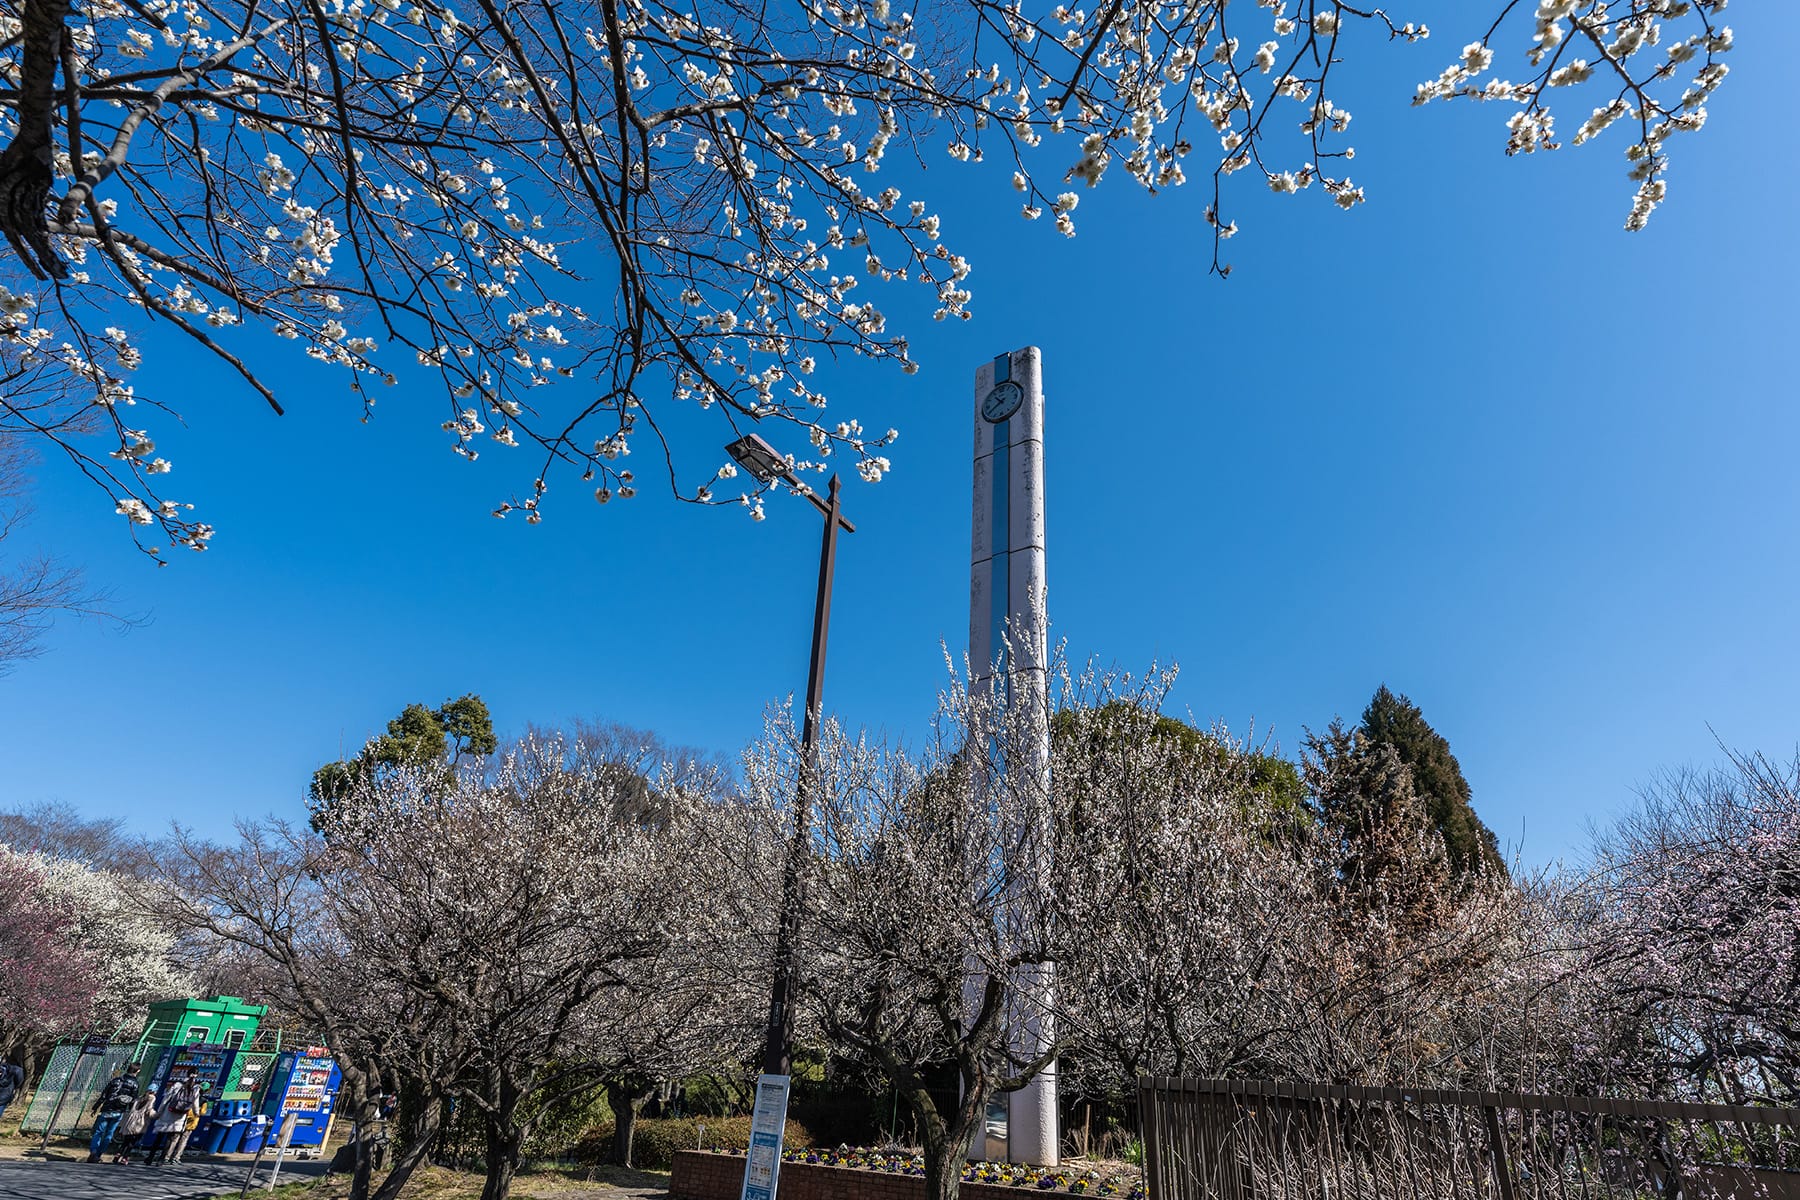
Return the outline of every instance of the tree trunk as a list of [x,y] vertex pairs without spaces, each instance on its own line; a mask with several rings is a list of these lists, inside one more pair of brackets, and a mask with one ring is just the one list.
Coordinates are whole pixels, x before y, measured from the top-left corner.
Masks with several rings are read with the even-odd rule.
[[481,1200],[506,1200],[520,1161],[523,1136],[511,1119],[513,1111],[509,1108],[502,1117],[489,1116],[486,1122],[487,1168]]
[[[350,1113],[353,1121],[352,1146],[354,1152],[352,1179],[348,1200],[369,1200],[373,1165],[370,1150],[370,1141],[379,1118],[379,1109],[372,1096],[368,1081],[378,1077],[375,1072],[364,1069],[344,1072],[350,1079]],[[340,1058],[340,1070],[345,1063]]]
[[[925,1200],[957,1200],[964,1167],[968,1157],[968,1147],[970,1138],[966,1135],[959,1139],[948,1136],[933,1137],[927,1134],[924,1156],[924,1178]],[[927,1121],[927,1127],[938,1123]]]
[[958,1200],[964,1167],[969,1158],[969,1151],[976,1134],[984,1128],[986,1109],[986,1088],[975,1087],[967,1089],[947,1122],[922,1087],[909,1096],[909,1105],[917,1117],[924,1141],[925,1200]]
[[442,1096],[434,1094],[425,1098],[417,1115],[409,1124],[406,1134],[405,1148],[395,1160],[393,1168],[374,1193],[373,1200],[395,1200],[419,1164],[425,1160],[435,1142],[441,1125],[443,1113]]
[[64,23],[71,11],[68,0],[23,0],[21,18],[22,63],[16,109],[17,128],[12,140],[0,154],[0,231],[9,240],[26,266],[40,278],[65,276],[66,270],[49,242],[46,209],[53,176],[53,119],[56,76],[64,34]]
[[372,1161],[369,1151],[369,1135],[372,1128],[372,1122],[365,1120],[359,1112],[353,1127],[353,1147],[354,1151],[352,1181],[348,1200],[368,1200],[370,1189]]
[[621,1083],[609,1083],[606,1087],[606,1097],[615,1121],[611,1161],[620,1166],[633,1167],[632,1152],[636,1121],[646,1093],[639,1093]]

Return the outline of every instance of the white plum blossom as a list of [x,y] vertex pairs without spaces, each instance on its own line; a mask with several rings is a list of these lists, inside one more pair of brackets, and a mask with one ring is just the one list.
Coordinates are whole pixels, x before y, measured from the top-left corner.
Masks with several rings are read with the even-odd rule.
[[[923,18],[890,0],[812,0],[724,17],[655,0],[620,0],[605,16],[548,6],[514,14],[393,0],[333,0],[324,13],[222,0],[223,7],[23,4],[0,48],[12,154],[52,165],[48,200],[0,213],[18,270],[0,290],[1,366],[29,404],[0,416],[0,431],[51,439],[136,529],[151,525],[174,544],[203,549],[212,530],[155,490],[166,470],[142,421],[76,419],[92,410],[117,417],[141,398],[127,379],[148,353],[207,352],[277,411],[303,374],[247,349],[262,333],[334,371],[365,420],[388,388],[433,397],[449,450],[470,461],[488,425],[612,497],[637,493],[618,465],[634,439],[677,431],[665,457],[670,492],[706,504],[742,497],[686,475],[693,453],[708,464],[721,422],[756,421],[774,440],[814,438],[818,363],[858,356],[918,372],[914,346],[887,314],[913,311],[896,295],[915,290],[938,322],[973,318],[978,293],[932,202],[939,177],[883,174],[896,151],[998,165],[1025,217],[1073,237],[1077,193],[1110,177],[1161,194],[1207,177],[1213,272],[1220,273],[1245,171],[1279,193],[1322,192],[1340,209],[1365,202],[1336,161],[1352,159],[1339,80],[1376,40],[1425,41],[1429,27],[1382,9],[1281,1],[970,8]],[[1508,153],[1559,149],[1553,100],[1591,90],[1573,145],[1629,125],[1630,228],[1640,228],[1667,194],[1668,140],[1703,129],[1735,41],[1719,0],[1495,0],[1467,16],[1459,55],[1416,89],[1415,102],[1461,99],[1504,106]],[[825,450],[854,457],[861,479],[885,477],[884,443],[827,433]],[[527,493],[497,506],[538,520],[552,482],[533,477]],[[689,405],[700,421],[664,420]]]

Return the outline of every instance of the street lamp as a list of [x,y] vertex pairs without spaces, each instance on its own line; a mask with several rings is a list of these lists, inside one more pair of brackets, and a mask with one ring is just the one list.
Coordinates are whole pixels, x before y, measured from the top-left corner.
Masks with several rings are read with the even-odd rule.
[[782,480],[804,496],[824,515],[824,523],[801,745],[801,763],[796,792],[795,828],[784,867],[780,915],[763,1059],[764,1074],[791,1075],[790,1045],[793,1027],[791,994],[794,945],[799,917],[800,869],[810,836],[810,802],[815,773],[818,724],[822,717],[822,691],[838,529],[853,533],[856,527],[840,513],[840,483],[835,473],[829,481],[827,498],[821,499],[815,490],[797,478],[786,459],[761,437],[751,432],[728,444],[726,452],[763,484]]

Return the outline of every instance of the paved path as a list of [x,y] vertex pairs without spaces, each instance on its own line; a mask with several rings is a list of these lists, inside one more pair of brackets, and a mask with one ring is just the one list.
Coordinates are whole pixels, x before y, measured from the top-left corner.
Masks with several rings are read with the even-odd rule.
[[[152,1167],[51,1159],[44,1160],[0,1160],[0,1200],[193,1200],[228,1193],[234,1196],[243,1187],[249,1168],[248,1160],[191,1163]],[[282,1166],[280,1178],[283,1183],[324,1174],[323,1162],[287,1160]],[[272,1160],[266,1159],[257,1172],[257,1185],[266,1184]]]

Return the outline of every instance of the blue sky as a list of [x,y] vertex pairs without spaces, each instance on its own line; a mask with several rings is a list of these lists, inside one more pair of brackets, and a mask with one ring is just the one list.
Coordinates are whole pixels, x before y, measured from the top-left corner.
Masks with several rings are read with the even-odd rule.
[[[1283,199],[1242,189],[1230,281],[1210,278],[1200,187],[1147,198],[1118,177],[1083,195],[1075,240],[1021,221],[1006,177],[928,157],[920,194],[943,212],[946,239],[974,259],[974,321],[915,327],[920,375],[846,368],[826,381],[847,415],[903,431],[886,482],[846,485],[846,508],[860,529],[841,544],[826,704],[845,721],[903,734],[921,729],[943,675],[940,641],[960,655],[966,636],[971,376],[1000,350],[1039,344],[1046,362],[1050,615],[1073,652],[1139,670],[1154,658],[1183,665],[1173,709],[1297,747],[1305,728],[1356,715],[1381,682],[1413,697],[1458,753],[1483,819],[1533,863],[1563,856],[1661,770],[1717,761],[1720,744],[1790,756],[1800,735],[1800,623],[1795,622],[1800,424],[1791,364],[1798,171],[1771,116],[1790,106],[1779,49],[1800,35],[1796,5],[1733,6],[1739,46],[1704,133],[1677,141],[1668,199],[1643,235],[1621,231],[1630,198],[1619,141],[1508,161],[1501,108],[1408,107],[1412,82],[1435,74],[1466,39],[1446,15],[1431,43],[1393,50],[1345,96],[1369,203],[1346,215],[1315,193]],[[152,832],[174,819],[223,833],[234,814],[298,813],[312,767],[354,750],[405,703],[480,692],[504,733],[586,717],[615,720],[729,754],[755,734],[767,703],[803,687],[818,525],[802,500],[774,497],[767,522],[670,503],[654,489],[601,510],[570,480],[553,493],[544,524],[492,520],[490,507],[531,477],[523,459],[467,465],[448,453],[436,397],[390,394],[369,425],[336,379],[296,372],[285,419],[166,342],[150,382],[176,388],[187,428],[157,423],[178,487],[220,529],[212,550],[156,571],[134,552],[111,507],[66,472],[41,470],[37,519],[22,535],[78,563],[148,623],[125,634],[71,620],[56,627],[45,655],[0,680],[1,804],[58,799]]]

